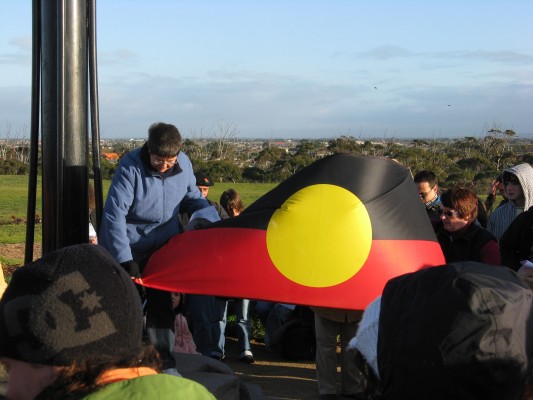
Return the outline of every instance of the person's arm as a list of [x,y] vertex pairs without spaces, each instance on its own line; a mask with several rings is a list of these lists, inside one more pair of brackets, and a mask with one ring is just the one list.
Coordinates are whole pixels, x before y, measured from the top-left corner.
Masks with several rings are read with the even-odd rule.
[[517,274],[530,288],[532,291],[533,289],[533,268],[528,266],[523,266],[518,269]]
[[219,204],[215,202],[212,202],[213,205],[217,211],[221,219],[225,219],[229,218],[229,216],[224,208]]
[[481,262],[492,265],[502,265],[500,251],[498,244],[495,240],[490,240],[481,248],[480,253],[480,258]]
[[484,204],[486,209],[487,213],[490,213],[494,204],[496,198],[496,194],[498,183],[496,180],[492,180],[491,184],[489,185],[487,193],[487,197]]
[[515,218],[501,237],[499,243],[502,260],[502,264],[516,271],[520,268],[521,264],[520,265],[521,257],[520,250],[523,240],[522,236],[523,228],[523,223],[526,219],[526,214],[524,212]]
[[109,190],[106,201],[102,218],[102,225],[100,231],[100,244],[104,246],[117,261],[122,264],[128,262],[133,261],[133,258],[127,233],[126,217],[134,199],[133,188],[133,179],[127,168],[119,164],[119,168],[116,172]]

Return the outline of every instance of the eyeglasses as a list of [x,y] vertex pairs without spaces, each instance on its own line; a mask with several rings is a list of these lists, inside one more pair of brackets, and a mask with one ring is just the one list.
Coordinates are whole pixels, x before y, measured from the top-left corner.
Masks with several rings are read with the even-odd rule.
[[446,210],[447,211],[440,209],[438,211],[440,215],[444,215],[448,218],[450,218],[456,215],[460,215],[459,214],[457,211],[453,210],[454,211]]
[[150,154],[150,160],[153,165],[158,167],[164,165],[164,164],[169,167],[172,167],[178,163],[177,159],[177,155],[174,159],[175,160],[170,160],[158,158],[158,156],[154,154]]
[[161,165],[165,164],[170,167],[171,167],[177,164],[178,163],[176,159],[176,161],[158,160],[153,160],[152,163],[157,166],[161,166]]

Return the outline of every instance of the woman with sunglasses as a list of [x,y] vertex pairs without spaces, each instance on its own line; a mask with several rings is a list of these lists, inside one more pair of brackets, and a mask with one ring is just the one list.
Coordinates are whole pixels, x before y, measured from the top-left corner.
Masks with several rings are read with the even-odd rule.
[[477,222],[478,208],[478,198],[471,190],[461,187],[454,187],[441,195],[440,221],[435,231],[447,263],[458,261],[476,261],[494,265],[501,265],[501,258],[499,248],[495,237]]

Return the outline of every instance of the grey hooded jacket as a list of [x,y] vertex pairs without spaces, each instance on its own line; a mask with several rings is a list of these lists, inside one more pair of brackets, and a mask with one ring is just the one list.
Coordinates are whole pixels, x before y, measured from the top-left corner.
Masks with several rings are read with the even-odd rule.
[[[499,240],[503,234],[517,215],[516,205],[511,200],[503,205],[495,209],[490,216],[487,227],[488,230]],[[503,172],[508,172],[516,176],[518,179],[522,188],[525,199],[524,208],[524,212],[533,205],[533,167],[527,163],[524,163],[507,169]]]

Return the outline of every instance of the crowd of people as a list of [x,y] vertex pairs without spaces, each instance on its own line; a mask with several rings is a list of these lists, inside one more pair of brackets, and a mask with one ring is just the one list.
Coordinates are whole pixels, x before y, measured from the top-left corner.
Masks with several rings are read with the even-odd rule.
[[[181,377],[176,368],[175,351],[193,353],[222,361],[225,357],[225,334],[229,303],[234,306],[237,322],[240,361],[254,364],[251,342],[250,300],[166,292],[133,284],[132,278],[139,278],[150,256],[173,236],[221,219],[237,217],[245,208],[239,195],[233,188],[221,193],[220,204],[207,198],[213,182],[206,174],[194,173],[191,161],[182,150],[182,137],[174,124],[156,123],[149,127],[147,143],[121,157],[108,193],[98,235],[94,231],[94,212],[89,225],[91,242],[57,250],[17,270],[0,301],[0,360],[9,368],[8,399],[128,398],[128,393],[140,393],[147,398],[215,398],[202,385]],[[425,169],[412,177],[447,264],[390,280],[383,293],[364,311],[358,311],[313,307],[318,391],[321,399],[352,398],[358,399],[523,398],[531,372],[533,334],[532,295],[533,273],[533,168],[526,163],[505,169],[490,186],[486,202],[466,187],[457,186],[441,191],[436,174]],[[258,301],[255,309],[266,329],[265,343],[269,351],[277,351],[276,332],[291,318],[295,305]],[[411,340],[393,333],[403,332],[414,335]],[[492,352],[491,340],[498,343],[498,351]],[[411,350],[416,364],[407,360]],[[415,379],[409,374],[418,374],[426,380]],[[463,382],[465,376],[471,377],[472,382]],[[499,332],[486,339],[495,328]],[[419,393],[411,393],[418,384]],[[497,194],[503,199],[496,204]],[[341,350],[337,355],[339,337]],[[337,370],[340,356],[340,376]]]

